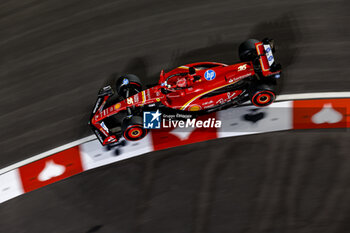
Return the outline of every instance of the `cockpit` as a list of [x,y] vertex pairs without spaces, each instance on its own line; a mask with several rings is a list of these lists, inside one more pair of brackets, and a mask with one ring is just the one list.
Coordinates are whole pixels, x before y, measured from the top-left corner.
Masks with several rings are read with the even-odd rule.
[[191,67],[190,67],[188,72],[180,73],[178,73],[171,75],[164,80],[165,81],[161,83],[161,86],[165,89],[169,91],[175,91],[192,87],[193,84],[199,80],[200,80],[201,76],[196,74],[195,68]]

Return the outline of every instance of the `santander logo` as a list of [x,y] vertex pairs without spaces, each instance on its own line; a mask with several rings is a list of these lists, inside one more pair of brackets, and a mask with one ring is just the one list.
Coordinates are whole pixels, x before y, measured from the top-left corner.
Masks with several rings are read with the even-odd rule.
[[229,84],[230,83],[236,82],[244,78],[251,76],[251,74],[250,73],[237,77],[233,77],[228,80]]

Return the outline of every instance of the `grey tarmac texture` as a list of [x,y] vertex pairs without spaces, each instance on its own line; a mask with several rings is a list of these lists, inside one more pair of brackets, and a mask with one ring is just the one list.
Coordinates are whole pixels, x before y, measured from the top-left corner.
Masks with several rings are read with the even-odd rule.
[[350,228],[350,189],[350,162],[348,142],[350,138],[349,132],[344,130],[282,132],[214,140],[155,152],[86,172],[26,194],[4,203],[0,207],[0,226],[2,232],[13,233],[55,233],[96,232],[100,233],[119,232],[127,233],[131,232],[146,233],[156,232],[183,233],[222,233],[241,232],[254,233],[259,232],[337,233],[348,232]]

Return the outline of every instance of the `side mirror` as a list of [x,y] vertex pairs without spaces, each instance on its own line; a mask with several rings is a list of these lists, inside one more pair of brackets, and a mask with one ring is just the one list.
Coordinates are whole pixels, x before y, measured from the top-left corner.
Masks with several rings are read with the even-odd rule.
[[190,75],[194,75],[196,72],[194,67],[189,67],[189,73]]

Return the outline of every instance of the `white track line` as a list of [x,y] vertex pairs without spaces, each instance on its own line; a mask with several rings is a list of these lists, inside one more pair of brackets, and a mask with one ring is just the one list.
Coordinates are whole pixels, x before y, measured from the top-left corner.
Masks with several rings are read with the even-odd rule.
[[350,98],[350,92],[321,92],[317,93],[308,93],[292,94],[288,94],[278,95],[276,101],[296,100],[309,99],[315,99],[334,98]]
[[[4,168],[0,169],[0,175],[22,166],[41,159],[53,154],[57,153],[62,151],[84,143],[92,140],[96,139],[95,135],[91,135],[86,137],[72,142],[58,147],[42,153],[21,161]],[[290,94],[278,95],[276,101],[298,100],[305,99],[312,99],[335,98],[350,98],[350,92],[321,92],[317,93],[310,93]]]

